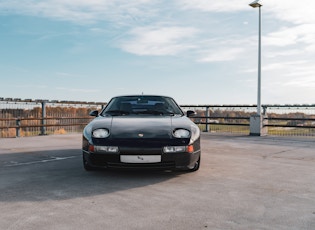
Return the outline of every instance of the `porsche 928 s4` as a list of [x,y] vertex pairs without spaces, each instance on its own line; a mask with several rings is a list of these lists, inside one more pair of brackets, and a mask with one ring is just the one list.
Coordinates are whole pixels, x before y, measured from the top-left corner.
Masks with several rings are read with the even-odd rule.
[[83,154],[83,165],[86,170],[91,170],[95,168],[145,168],[195,171],[199,169],[200,165],[201,150],[200,145],[200,131],[198,127],[189,117],[194,116],[194,111],[187,111],[185,114],[175,101],[171,97],[147,95],[133,95],[129,96],[120,96],[112,98],[106,106],[99,112],[94,110],[89,114],[96,117],[84,128],[83,135],[83,142],[82,146]]

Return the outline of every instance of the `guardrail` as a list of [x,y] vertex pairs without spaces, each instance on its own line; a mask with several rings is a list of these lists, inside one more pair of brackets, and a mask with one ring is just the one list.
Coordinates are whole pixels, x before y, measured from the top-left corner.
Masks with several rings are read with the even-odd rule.
[[0,98],[0,137],[14,137],[38,135],[59,134],[68,133],[81,132],[83,128],[93,117],[88,116],[88,112],[92,110],[100,110],[107,103],[97,102],[86,102],[64,101],[35,100],[27,99],[26,100],[6,98]]
[[[49,101],[47,100],[26,100],[6,98],[0,98],[0,137],[13,137],[68,133],[81,132],[83,128],[93,117],[86,116],[90,110],[101,110],[106,103],[98,102]],[[197,114],[192,120],[198,125],[202,131],[207,132],[249,134],[250,116],[256,113],[256,105],[182,105],[183,110],[195,110]],[[315,137],[315,105],[263,105],[263,111],[265,118],[263,123],[268,129],[268,135],[295,136],[302,136]]]
[[[201,130],[207,132],[228,133],[249,134],[250,130],[250,116],[256,113],[256,105],[184,105],[181,107],[187,110],[193,110],[197,111],[197,116],[193,119],[196,124],[198,124]],[[263,125],[267,130],[267,135],[292,136],[300,136],[315,137],[315,105],[262,105],[264,118]]]
[[[65,127],[70,126],[72,127],[79,126],[79,131],[81,131],[84,127],[91,119],[91,117],[49,117],[45,118],[26,118],[4,119],[0,119],[0,121],[6,121],[8,126],[4,126],[0,127],[0,129],[14,129],[16,130],[15,134],[16,138],[21,136],[21,130],[26,129],[25,133],[29,131],[26,131],[32,128],[40,128],[40,133],[32,131],[36,135],[37,133],[40,135],[47,135],[47,128],[52,127],[57,127],[57,129],[59,133],[66,132]],[[26,121],[35,121],[35,124],[21,124]],[[49,124],[49,121],[58,121],[57,124]],[[9,124],[11,123],[15,123],[15,125]],[[72,122],[76,120],[79,122]],[[83,123],[82,120],[86,120]],[[54,131],[54,133],[58,133],[56,132]],[[40,121],[40,124],[36,124],[39,123]]]

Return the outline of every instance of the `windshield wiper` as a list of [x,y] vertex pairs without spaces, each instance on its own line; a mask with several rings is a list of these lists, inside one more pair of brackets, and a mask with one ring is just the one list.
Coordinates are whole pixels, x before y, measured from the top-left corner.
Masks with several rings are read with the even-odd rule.
[[155,115],[167,115],[172,116],[176,115],[172,112],[163,111],[155,110],[148,110],[144,111],[139,111],[135,113],[138,114],[148,114],[152,115],[150,114]]
[[106,111],[105,114],[108,114],[112,116],[127,115],[128,115],[132,112],[121,110],[108,110],[110,111]]

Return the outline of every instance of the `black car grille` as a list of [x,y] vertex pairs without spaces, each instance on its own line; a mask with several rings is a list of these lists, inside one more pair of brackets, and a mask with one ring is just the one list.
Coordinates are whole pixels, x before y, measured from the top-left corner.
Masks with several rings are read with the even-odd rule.
[[170,139],[150,138],[130,138],[126,139],[122,138],[116,138],[114,139],[93,139],[93,143],[96,145],[103,145],[118,146],[129,147],[133,148],[133,147],[154,148],[160,148],[164,146],[186,145],[188,145],[189,141],[189,139]]
[[120,162],[119,157],[120,156],[114,156],[105,158],[100,155],[94,155],[94,156],[90,158],[92,164],[96,166],[110,168],[124,168],[128,169],[137,168],[141,168],[164,169],[168,169],[175,168],[175,162],[169,162],[149,163],[124,163]]
[[107,167],[110,168],[119,168],[134,169],[132,168],[139,169],[141,168],[146,169],[170,169],[175,168],[175,163],[173,162],[162,162],[160,163],[144,163],[146,164],[140,163],[139,164],[137,163],[128,164],[124,163],[107,163]]

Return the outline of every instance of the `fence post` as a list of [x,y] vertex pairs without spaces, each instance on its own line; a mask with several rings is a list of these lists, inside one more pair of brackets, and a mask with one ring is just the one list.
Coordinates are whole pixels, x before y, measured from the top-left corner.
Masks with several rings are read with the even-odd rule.
[[46,135],[46,118],[45,120],[46,116],[46,102],[44,101],[41,102],[42,107],[42,111],[41,126],[42,124],[41,128],[41,132],[40,135]]
[[207,105],[206,110],[206,115],[205,113],[206,117],[206,127],[205,132],[209,132],[209,121],[208,117],[210,116],[209,112],[209,108]]
[[20,130],[21,122],[20,118],[17,118],[16,123],[16,137],[20,137]]
[[263,108],[263,112],[262,127],[262,134],[264,135],[268,135],[268,120],[267,109],[268,107],[263,105],[262,108]]

